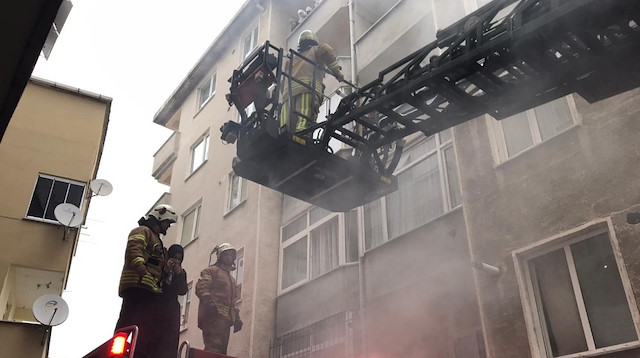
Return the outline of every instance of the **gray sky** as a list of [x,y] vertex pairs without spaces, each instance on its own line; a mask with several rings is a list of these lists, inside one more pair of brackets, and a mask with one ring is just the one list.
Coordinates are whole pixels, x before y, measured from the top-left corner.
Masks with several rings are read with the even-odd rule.
[[127,235],[137,221],[168,187],[157,183],[151,176],[152,156],[171,133],[152,122],[153,115],[164,102],[240,7],[245,0],[185,0],[179,1],[157,0],[73,0],[74,6],[48,61],[41,58],[32,75],[111,97],[113,101],[105,148],[97,177],[109,180],[115,188],[110,197],[93,197],[86,223],[81,235],[77,253],[73,260],[69,282],[63,296],[70,306],[70,314],[66,322],[54,328],[50,352],[50,358],[73,358],[82,356],[110,337],[118,315],[121,301],[117,294],[117,289]]

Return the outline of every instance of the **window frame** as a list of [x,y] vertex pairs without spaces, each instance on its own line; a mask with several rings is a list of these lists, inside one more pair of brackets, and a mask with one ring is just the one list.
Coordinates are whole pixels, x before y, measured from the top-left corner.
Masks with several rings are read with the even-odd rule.
[[[462,200],[454,206],[452,192],[449,178],[450,174],[446,167],[445,151],[451,148],[455,157],[455,175],[459,176],[459,169],[454,137],[453,130],[449,128],[450,134],[450,138],[443,141],[440,132],[429,137],[419,136],[413,139],[407,144],[406,149],[403,154],[422,144],[431,138],[435,136],[435,148],[420,156],[411,160],[411,162],[397,168],[394,172],[394,176],[400,176],[400,175],[433,156],[437,156],[442,205],[443,210],[442,214],[425,222],[416,229],[425,225],[437,219],[437,218],[447,214],[462,206]],[[383,238],[380,244],[367,248],[366,245],[364,214],[364,205],[358,209],[362,211],[361,218],[362,232],[360,245],[363,249],[363,253],[385,244],[385,243],[397,238],[391,238],[389,232],[389,217],[387,207],[387,197],[385,196],[379,199],[381,207],[381,217]],[[458,194],[461,198],[460,180],[457,177],[458,187]],[[398,237],[405,235],[401,233]]]
[[[227,186],[226,195],[224,216],[225,216],[232,212],[242,205],[248,198],[248,180],[238,175],[232,170],[227,175]],[[235,206],[231,207],[233,195],[233,180],[234,176],[239,178],[238,187],[239,189],[238,202]]]
[[[207,79],[207,81],[198,86],[197,91],[197,105],[196,107],[198,112],[207,105],[214,96],[216,92],[217,78],[217,71],[214,71]],[[209,88],[209,94],[207,98],[203,98],[202,94],[202,90],[208,86]]]
[[485,119],[489,132],[489,136],[494,162],[498,165],[518,157],[523,154],[544,143],[576,127],[581,124],[581,119],[575,103],[575,98],[571,94],[563,97],[567,103],[571,115],[572,125],[565,129],[558,132],[544,141],[541,136],[538,121],[535,112],[535,107],[524,111],[526,115],[532,141],[532,145],[511,156],[509,155],[502,120],[497,120],[489,115],[485,115]]
[[[199,238],[199,223],[201,215],[202,205],[202,200],[200,199],[181,215],[180,240],[180,245],[185,247],[191,243]],[[185,217],[195,212],[195,218],[194,225],[191,231],[190,239],[187,243],[183,241],[183,233],[185,221]]]
[[180,326],[179,331],[182,332],[188,329],[189,321],[189,312],[192,300],[193,285],[193,281],[190,281],[187,285],[188,289],[186,295],[178,296],[180,305]]
[[[280,226],[280,252],[279,259],[278,290],[279,294],[285,293],[323,276],[342,266],[358,263],[356,262],[346,262],[346,237],[344,213],[338,212],[331,212],[315,222],[311,225],[311,216],[310,212],[317,207],[312,206],[300,214],[295,216],[284,225]],[[311,232],[334,219],[337,218],[338,224],[338,260],[336,266],[312,278],[311,246],[312,238]],[[305,237],[307,241],[306,264],[306,277],[303,279],[285,288],[282,287],[284,256],[284,250]],[[284,227],[294,222],[304,216],[306,216],[306,227],[282,242]],[[360,224],[358,222],[358,236],[361,236]],[[358,244],[360,243],[360,239],[358,239]]]
[[[190,153],[189,170],[188,174],[187,179],[193,174],[199,170],[203,166],[207,163],[209,154],[210,140],[210,134],[208,129],[206,132],[196,139],[196,141],[191,145],[189,153]],[[203,157],[200,163],[196,166],[194,166],[196,156],[195,149],[202,143],[204,143]]]
[[[260,31],[259,30],[260,25],[259,21],[254,25],[248,27],[252,29],[244,33],[240,40],[240,49],[241,47],[240,56],[241,56],[240,61],[241,63],[245,61],[250,54],[258,47]],[[250,36],[252,42],[256,40],[251,49],[250,49],[245,54],[245,46],[244,48],[245,40]],[[255,37],[253,36],[255,32]]]
[[[604,353],[615,352],[640,347],[640,315],[631,286],[630,281],[617,239],[611,217],[587,223],[581,226],[513,251],[512,256],[515,266],[515,272],[525,319],[525,324],[533,358],[554,358],[547,354],[545,339],[546,325],[541,322],[539,314],[541,308],[536,304],[537,295],[531,273],[529,269],[529,261],[559,249],[567,250],[570,245],[592,238],[604,233],[608,235],[620,278],[638,340],[600,348],[593,347],[593,341],[586,336],[588,350],[567,355],[560,356],[555,358],[572,358],[597,356]],[[573,286],[576,303],[579,308],[580,319],[583,324],[583,329],[590,328],[584,307],[581,291],[575,292],[577,287]],[[575,264],[571,261],[567,261],[572,280],[576,279]]]
[[[44,216],[42,217],[33,216],[29,215],[29,210],[33,201],[35,192],[38,182],[40,178],[44,178],[54,180],[54,184],[57,181],[75,185],[81,186],[83,189],[80,202],[78,208],[82,210],[84,206],[85,198],[87,191],[87,183],[82,182],[75,180],[60,177],[48,174],[38,173],[31,192],[31,196],[27,205],[25,213],[24,218],[30,220],[59,225],[63,225],[58,221],[45,218],[46,214],[51,198],[51,192],[53,189],[53,185],[51,186],[45,207],[44,208]],[[64,201],[61,203],[67,203],[67,199],[70,186],[69,184],[66,192]]]

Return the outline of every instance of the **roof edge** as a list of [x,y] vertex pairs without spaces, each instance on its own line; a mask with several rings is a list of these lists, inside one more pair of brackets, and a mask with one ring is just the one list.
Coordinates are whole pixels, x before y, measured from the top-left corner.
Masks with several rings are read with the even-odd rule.
[[153,122],[163,126],[168,122],[175,113],[178,107],[176,104],[184,101],[190,92],[195,79],[201,70],[202,71],[206,61],[213,54],[224,44],[224,40],[228,35],[231,29],[239,19],[243,13],[247,12],[251,4],[257,0],[246,0],[230,21],[227,24],[220,33],[208,47],[178,86],[157,111],[154,115]]

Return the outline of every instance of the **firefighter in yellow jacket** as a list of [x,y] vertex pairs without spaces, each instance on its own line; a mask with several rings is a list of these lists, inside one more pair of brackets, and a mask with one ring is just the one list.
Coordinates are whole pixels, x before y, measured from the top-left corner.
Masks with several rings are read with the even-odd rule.
[[[296,79],[312,87],[308,88],[295,81],[291,81],[291,104],[294,112],[301,113],[304,117],[291,112],[289,105],[289,82],[284,82],[281,99],[283,103],[280,118],[281,126],[288,125],[290,131],[297,132],[312,126],[316,121],[320,106],[323,101],[324,83],[323,85],[324,72],[315,66],[326,67],[340,82],[344,81],[344,77],[338,64],[335,52],[332,47],[324,43],[320,44],[315,34],[309,30],[305,30],[300,34],[298,44],[298,52],[317,65],[298,57],[293,59],[291,76]],[[289,68],[287,63],[285,71]],[[313,86],[315,80],[315,89]]]
[[120,277],[119,294],[123,300],[119,318],[115,328],[117,329],[133,325],[137,325],[139,329],[138,339],[136,345],[136,356],[151,358],[155,357],[155,343],[162,338],[163,332],[157,332],[156,316],[154,308],[161,292],[166,255],[160,235],[165,235],[168,228],[177,221],[176,211],[170,205],[162,204],[152,209],[146,216],[138,221],[139,227],[134,228],[129,235],[126,247],[124,266]]
[[206,268],[201,272],[200,277],[196,284],[196,294],[199,299],[198,316],[198,326],[202,331],[205,351],[226,354],[230,335],[230,327],[234,326],[234,333],[239,332],[243,324],[239,316],[239,312],[235,305],[237,298],[237,288],[235,279],[231,275],[231,271],[235,270],[236,250],[227,242],[213,248],[217,255],[217,260],[215,264]]

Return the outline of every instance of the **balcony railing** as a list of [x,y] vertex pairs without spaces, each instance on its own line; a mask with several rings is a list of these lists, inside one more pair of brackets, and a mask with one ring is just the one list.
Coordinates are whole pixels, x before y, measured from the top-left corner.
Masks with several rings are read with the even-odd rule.
[[180,135],[179,132],[174,132],[154,155],[154,159],[152,171],[152,176],[161,183],[166,185],[170,185],[171,174],[172,168],[177,156]]

